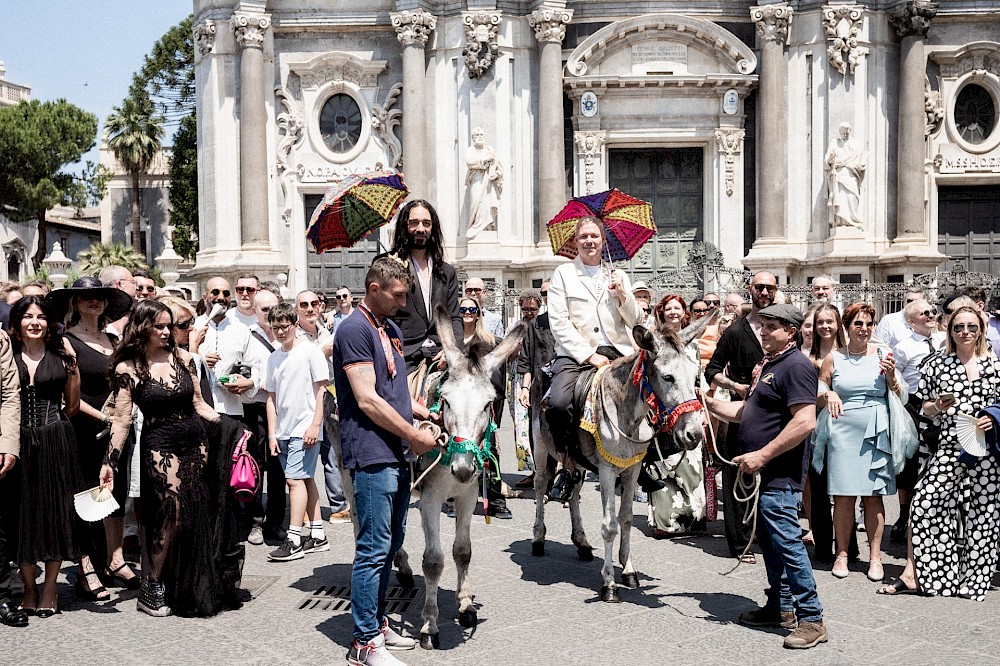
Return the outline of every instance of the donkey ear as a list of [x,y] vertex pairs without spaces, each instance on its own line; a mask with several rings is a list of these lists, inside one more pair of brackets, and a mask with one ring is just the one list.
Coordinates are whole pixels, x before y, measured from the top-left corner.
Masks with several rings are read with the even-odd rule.
[[641,325],[635,325],[632,331],[634,341],[638,347],[654,354],[657,353],[655,337],[648,329]]
[[435,309],[434,318],[436,330],[443,349],[445,359],[449,367],[456,368],[465,359],[465,355],[458,346],[455,337],[451,318],[447,311],[442,305],[438,304]]
[[698,321],[689,325],[680,331],[678,335],[683,346],[687,346],[691,341],[701,336],[705,329],[712,321],[716,320],[716,315],[703,317]]
[[520,348],[520,344],[526,333],[527,327],[523,322],[519,322],[516,326],[509,331],[503,339],[484,359],[484,366],[488,375],[492,375],[495,370],[503,364],[512,356],[518,352]]

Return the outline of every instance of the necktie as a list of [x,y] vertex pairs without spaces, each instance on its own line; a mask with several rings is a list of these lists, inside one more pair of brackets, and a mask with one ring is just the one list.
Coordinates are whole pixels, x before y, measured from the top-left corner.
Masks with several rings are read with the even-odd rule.
[[933,343],[931,338],[927,338],[926,340],[929,350],[932,354],[936,351]]

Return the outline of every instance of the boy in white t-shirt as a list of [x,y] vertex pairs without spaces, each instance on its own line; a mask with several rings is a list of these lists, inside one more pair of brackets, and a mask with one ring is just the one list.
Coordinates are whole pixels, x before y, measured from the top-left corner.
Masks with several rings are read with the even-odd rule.
[[275,340],[282,346],[269,356],[263,388],[268,392],[267,403],[268,434],[271,453],[279,456],[289,490],[290,502],[290,522],[285,542],[268,556],[271,561],[288,561],[302,558],[305,554],[329,550],[329,544],[324,534],[315,475],[323,424],[323,393],[330,379],[327,361],[319,347],[295,335],[297,315],[292,305],[282,303],[274,306],[267,315]]

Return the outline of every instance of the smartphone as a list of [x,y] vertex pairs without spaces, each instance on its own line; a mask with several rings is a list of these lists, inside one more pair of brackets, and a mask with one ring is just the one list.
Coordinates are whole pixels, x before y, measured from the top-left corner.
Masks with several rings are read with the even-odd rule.
[[938,398],[943,402],[953,402],[956,400],[956,396],[954,394],[947,392],[943,393],[939,393]]

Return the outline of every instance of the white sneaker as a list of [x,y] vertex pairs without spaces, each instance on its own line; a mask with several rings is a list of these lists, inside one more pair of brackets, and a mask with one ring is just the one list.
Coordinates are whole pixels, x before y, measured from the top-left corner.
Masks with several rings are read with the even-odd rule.
[[403,662],[397,659],[386,649],[384,637],[381,633],[364,645],[359,645],[356,641],[352,641],[352,646],[348,654],[348,663],[354,666],[406,666]]
[[381,632],[384,639],[385,645],[388,650],[409,650],[416,648],[416,641],[412,638],[402,636],[391,628],[386,617],[381,628]]

